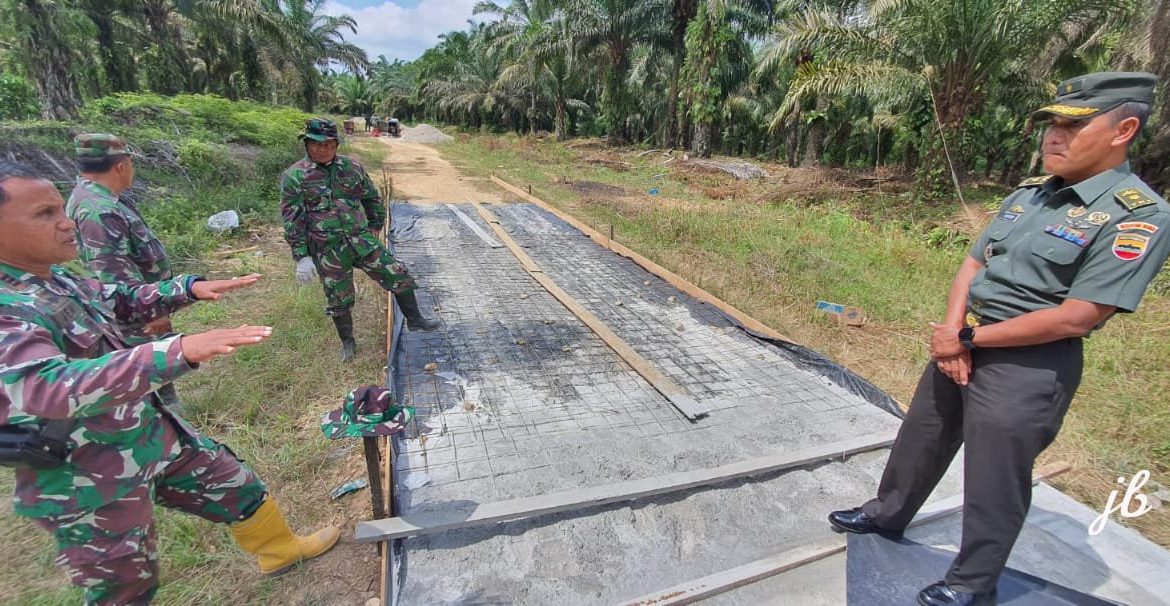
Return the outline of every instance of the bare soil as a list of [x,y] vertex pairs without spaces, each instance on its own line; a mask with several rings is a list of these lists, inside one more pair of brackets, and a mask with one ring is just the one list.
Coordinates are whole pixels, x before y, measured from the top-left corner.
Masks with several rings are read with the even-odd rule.
[[[391,148],[391,152],[385,166],[392,185],[392,198],[417,203],[444,203],[473,201],[488,202],[502,201],[499,190],[488,181],[464,176],[442,157],[438,149],[431,145],[411,142],[389,137],[380,137],[375,139]],[[378,179],[378,174],[372,174],[372,178]]]

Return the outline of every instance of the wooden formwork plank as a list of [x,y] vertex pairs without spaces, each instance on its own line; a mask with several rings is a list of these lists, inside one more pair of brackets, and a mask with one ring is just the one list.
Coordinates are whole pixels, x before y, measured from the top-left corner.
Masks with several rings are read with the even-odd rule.
[[639,354],[614,332],[600,319],[586,309],[551,278],[547,276],[507,231],[503,229],[494,213],[478,203],[472,203],[478,213],[488,224],[505,247],[509,249],[529,274],[555,298],[579,319],[688,419],[695,420],[710,413],[710,409],[689,395],[686,390],[661,372],[648,360]]
[[893,443],[895,432],[889,431],[806,448],[794,452],[760,457],[718,467],[674,473],[648,478],[478,505],[451,511],[429,512],[408,518],[397,517],[358,523],[355,533],[355,541],[362,543],[414,536],[551,514],[666,494],[774,472],[788,470],[886,447]]

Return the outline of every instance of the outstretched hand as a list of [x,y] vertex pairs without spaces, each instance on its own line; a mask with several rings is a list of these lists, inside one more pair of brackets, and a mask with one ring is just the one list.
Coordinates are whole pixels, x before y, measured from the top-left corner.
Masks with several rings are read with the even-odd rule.
[[194,283],[191,288],[192,295],[198,300],[217,300],[221,298],[223,294],[251,286],[261,278],[261,274],[252,274],[247,276],[235,278],[227,280],[203,280]]
[[188,335],[181,337],[180,344],[182,354],[189,364],[198,364],[219,356],[229,355],[235,351],[236,347],[257,344],[269,338],[272,333],[272,327],[244,325],[234,329],[217,329],[193,335]]

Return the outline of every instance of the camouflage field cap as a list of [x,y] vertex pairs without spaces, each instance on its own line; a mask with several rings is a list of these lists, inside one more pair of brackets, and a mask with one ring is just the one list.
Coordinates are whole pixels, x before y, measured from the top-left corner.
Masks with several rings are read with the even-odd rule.
[[306,121],[305,131],[300,138],[321,142],[329,140],[338,140],[338,133],[336,124],[330,120],[322,118],[314,118]]
[[115,135],[106,133],[87,133],[77,135],[74,140],[76,158],[98,158],[128,155],[136,156],[120,138]]
[[370,437],[390,435],[401,431],[414,415],[414,408],[393,406],[391,391],[383,387],[373,386],[366,386],[353,390],[348,394],[342,407],[326,413],[322,419],[321,428],[327,438],[332,439],[347,437]]
[[1153,105],[1154,99],[1154,89],[1157,79],[1154,74],[1142,72],[1097,72],[1066,80],[1060,83],[1057,88],[1057,96],[1054,102],[1033,112],[1032,117],[1036,120],[1045,120],[1055,116],[1076,120],[1086,119],[1110,110],[1126,102],[1140,102]]

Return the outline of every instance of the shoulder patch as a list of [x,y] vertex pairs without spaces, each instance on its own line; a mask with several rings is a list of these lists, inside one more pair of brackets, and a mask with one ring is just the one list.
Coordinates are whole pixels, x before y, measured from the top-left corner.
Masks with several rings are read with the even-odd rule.
[[1116,200],[1122,205],[1131,211],[1144,207],[1156,204],[1156,201],[1139,190],[1135,188],[1128,188],[1115,193]]
[[1051,175],[1044,175],[1026,179],[1017,186],[1021,188],[1026,187],[1030,187],[1043,185],[1053,178]]

